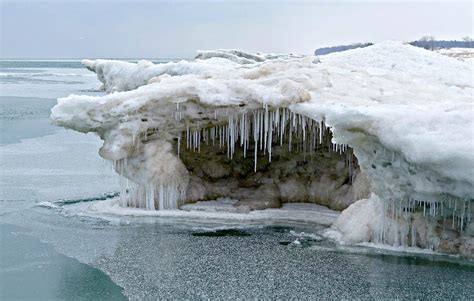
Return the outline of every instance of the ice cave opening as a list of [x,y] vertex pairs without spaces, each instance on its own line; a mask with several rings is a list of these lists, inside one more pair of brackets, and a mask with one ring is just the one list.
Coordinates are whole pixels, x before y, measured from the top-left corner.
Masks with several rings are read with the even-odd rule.
[[[126,186],[121,205],[149,209],[175,209],[184,203],[228,197],[240,200],[236,205],[245,212],[249,210],[281,207],[281,202],[314,202],[338,210],[343,210],[355,201],[368,195],[367,183],[360,174],[357,161],[351,149],[344,145],[332,143],[332,133],[323,121],[317,122],[312,119],[284,108],[269,109],[268,107],[248,110],[242,106],[234,108],[224,108],[197,112],[197,120],[183,119],[189,107],[186,103],[177,106],[177,110],[173,113],[175,122],[182,122],[185,130],[177,133],[170,143],[174,153],[184,165],[188,175],[164,184],[161,178],[157,184],[152,183],[140,186]],[[164,142],[160,138],[160,129],[151,129],[147,130],[136,139],[135,146],[138,152],[152,144]],[[127,165],[122,160],[115,163],[117,173],[127,176]]]

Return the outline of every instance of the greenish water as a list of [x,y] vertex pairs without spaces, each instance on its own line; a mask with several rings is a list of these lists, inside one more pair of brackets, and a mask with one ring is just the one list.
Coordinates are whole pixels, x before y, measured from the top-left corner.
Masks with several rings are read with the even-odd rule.
[[0,136],[0,144],[7,144],[20,142],[23,139],[37,137],[54,133],[58,128],[52,125],[51,124],[49,118],[51,108],[56,104],[56,99],[42,98],[24,97],[0,96],[0,132],[2,133]]
[[[16,149],[21,152],[20,148],[10,148],[24,140],[51,135],[61,130],[50,123],[49,117],[51,108],[56,104],[56,99],[32,97],[0,96],[0,145],[4,145],[0,159],[0,199],[0,300],[125,300],[123,289],[114,283],[106,273],[92,266],[80,262],[76,259],[56,252],[51,244],[42,242],[31,233],[31,224],[24,221],[23,211],[34,207],[38,198],[45,198],[36,192],[49,187],[66,190],[69,185],[54,179],[60,179],[61,175],[53,176],[43,168],[36,173],[31,171],[40,167],[32,162],[40,163],[42,157],[44,166],[54,170],[55,166],[51,164],[58,157],[48,158],[47,154],[57,147],[50,143],[35,143],[23,153],[15,154],[16,161],[9,160]],[[12,224],[4,222],[16,214],[20,214],[13,218]],[[21,171],[29,167],[33,169],[26,173]],[[29,184],[29,188],[22,189],[22,187]],[[42,180],[37,185],[35,179]]]
[[0,296],[2,300],[15,300],[19,299],[38,300],[124,300],[123,289],[112,282],[109,276],[100,270],[58,253],[50,246],[29,235],[27,229],[6,224],[0,224],[0,239],[2,247],[0,254]]

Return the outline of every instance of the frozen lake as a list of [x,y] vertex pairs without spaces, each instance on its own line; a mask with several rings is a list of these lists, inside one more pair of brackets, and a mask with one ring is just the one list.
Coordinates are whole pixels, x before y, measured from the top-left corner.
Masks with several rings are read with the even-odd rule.
[[49,110],[55,103],[55,98],[73,93],[100,95],[96,90],[99,84],[93,73],[81,68],[78,62],[24,62],[16,63],[1,61],[0,66],[1,95],[0,100],[0,239],[0,299],[118,299],[127,297],[173,299],[247,299],[251,298],[282,299],[400,298],[417,299],[468,299],[474,297],[474,265],[449,257],[427,254],[399,253],[362,247],[352,248],[339,246],[314,234],[322,225],[278,221],[229,223],[154,217],[92,217],[82,215],[73,209],[80,204],[96,203],[115,195],[119,189],[118,180],[108,164],[96,154],[101,142],[97,137],[59,129],[49,123]]

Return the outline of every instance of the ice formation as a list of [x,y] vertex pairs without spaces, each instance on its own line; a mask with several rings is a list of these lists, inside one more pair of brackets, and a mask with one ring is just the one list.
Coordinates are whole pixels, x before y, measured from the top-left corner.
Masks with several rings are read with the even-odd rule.
[[474,61],[474,49],[472,48],[447,48],[449,49],[444,48],[441,48],[433,50],[444,55],[455,58],[459,60],[469,62],[472,64]]
[[[108,60],[82,61],[87,68],[96,72],[106,91],[115,92],[102,97],[72,95],[60,99],[52,111],[52,119],[56,124],[83,132],[96,132],[104,141],[99,155],[114,162],[114,167],[123,178],[122,205],[151,209],[176,208],[187,202],[230,194],[234,198],[244,199],[253,194],[262,199],[262,208],[277,206],[268,195],[277,194],[282,201],[303,199],[307,201],[332,203],[343,200],[341,209],[362,198],[344,211],[332,227],[342,240],[354,243],[364,241],[430,248],[472,254],[474,228],[471,218],[474,207],[474,173],[473,68],[471,64],[398,42],[389,41],[365,48],[316,57],[253,54],[224,50],[199,52],[195,60],[158,64],[142,61],[137,64]],[[247,184],[252,178],[250,171],[260,176],[258,185]],[[235,185],[234,177],[246,178]]]

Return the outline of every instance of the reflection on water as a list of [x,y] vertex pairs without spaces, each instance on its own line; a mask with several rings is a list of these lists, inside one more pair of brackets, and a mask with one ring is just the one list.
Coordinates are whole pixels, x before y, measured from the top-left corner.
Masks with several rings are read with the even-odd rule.
[[220,229],[218,230],[213,231],[197,232],[193,232],[192,235],[195,236],[215,237],[230,236],[250,236],[251,234],[245,231],[240,230],[236,229]]
[[[462,269],[468,271],[473,271],[473,265],[464,264],[457,260],[441,260],[437,258],[434,259],[424,258],[420,256],[401,256],[386,254],[382,254],[372,255],[368,254],[367,256],[383,261],[384,263],[404,265],[428,266],[432,267],[435,266],[441,268],[445,267],[450,268]],[[434,258],[439,255],[433,255]]]

